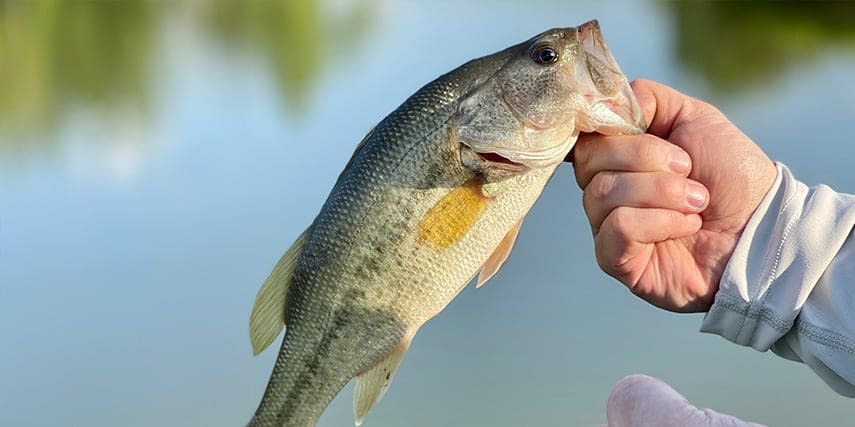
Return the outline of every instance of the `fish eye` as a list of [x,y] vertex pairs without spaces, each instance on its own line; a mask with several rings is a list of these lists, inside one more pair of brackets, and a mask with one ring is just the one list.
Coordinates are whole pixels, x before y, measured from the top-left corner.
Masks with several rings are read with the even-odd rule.
[[534,61],[539,64],[545,65],[550,64],[557,62],[559,55],[557,51],[553,46],[546,44],[542,44],[534,47],[531,52],[531,56]]

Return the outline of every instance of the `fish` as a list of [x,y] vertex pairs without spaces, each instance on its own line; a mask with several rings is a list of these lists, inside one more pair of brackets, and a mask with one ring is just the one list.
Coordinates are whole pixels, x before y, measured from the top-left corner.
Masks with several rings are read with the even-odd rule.
[[448,305],[475,276],[478,288],[497,273],[510,254],[524,218],[559,165],[570,152],[580,132],[596,132],[607,135],[643,133],[646,129],[642,112],[626,78],[604,42],[597,20],[575,27],[551,29],[515,46],[468,62],[423,86],[367,133],[341,173],[316,218],[283,255],[258,292],[250,318],[250,337],[255,355],[263,351],[286,329],[273,371],[250,426],[314,426],[326,407],[345,385],[355,377],[354,416],[357,427],[386,391],[419,329]]

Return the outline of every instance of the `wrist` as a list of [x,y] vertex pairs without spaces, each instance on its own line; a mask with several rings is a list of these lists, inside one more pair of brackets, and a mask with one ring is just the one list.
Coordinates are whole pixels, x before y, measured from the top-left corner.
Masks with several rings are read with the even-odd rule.
[[850,233],[855,222],[855,198],[837,193],[825,186],[810,188],[795,179],[785,166],[778,164],[776,180],[746,225],[724,270],[714,302],[704,320],[701,330],[718,334],[733,342],[765,351],[790,330],[806,301]]

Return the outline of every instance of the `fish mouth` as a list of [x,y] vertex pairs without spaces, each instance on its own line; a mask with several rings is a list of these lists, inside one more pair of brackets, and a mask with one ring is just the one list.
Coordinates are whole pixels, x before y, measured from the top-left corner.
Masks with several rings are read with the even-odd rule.
[[501,175],[521,173],[529,170],[529,166],[512,158],[505,153],[495,150],[495,148],[476,149],[466,142],[460,140],[460,154],[462,163],[471,169],[482,172],[494,171]]
[[523,168],[526,166],[520,163],[515,162],[510,159],[499,154],[494,152],[475,152],[484,160],[490,162],[504,164],[512,167]]
[[498,147],[492,144],[482,144],[472,141],[461,140],[460,143],[462,147],[474,154],[481,160],[501,169],[520,172],[550,166],[559,163],[572,148],[575,138],[570,138],[562,144],[556,146],[538,149],[529,149],[521,150],[517,148]]
[[586,67],[576,75],[584,76],[588,87],[593,86],[593,91],[587,96],[598,105],[599,113],[604,115],[603,123],[588,124],[581,120],[580,130],[584,132],[594,131],[593,127],[597,127],[596,131],[607,135],[624,134],[640,134],[646,131],[647,125],[641,108],[626,78],[622,72],[603,39],[598,20],[591,20],[577,27],[577,34],[579,42],[585,55],[585,61],[580,61],[580,67]]

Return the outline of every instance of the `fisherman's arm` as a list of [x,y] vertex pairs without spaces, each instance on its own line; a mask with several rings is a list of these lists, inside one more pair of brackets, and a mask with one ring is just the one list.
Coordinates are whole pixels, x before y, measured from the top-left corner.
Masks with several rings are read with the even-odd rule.
[[762,351],[771,350],[784,358],[805,363],[837,392],[855,398],[855,232],[855,196],[835,192],[826,186],[808,187],[795,179],[785,166],[777,164],[778,178],[748,222],[724,271],[714,303],[705,317],[700,331],[717,334],[732,342]]

